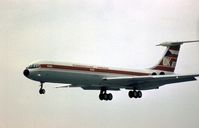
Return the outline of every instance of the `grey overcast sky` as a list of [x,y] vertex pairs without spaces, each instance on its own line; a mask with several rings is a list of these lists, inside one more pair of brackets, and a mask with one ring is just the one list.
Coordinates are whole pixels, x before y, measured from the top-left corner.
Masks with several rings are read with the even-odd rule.
[[[109,128],[113,127],[122,128],[131,128],[133,127],[146,128],[162,127],[160,128],[176,127],[185,128],[189,127],[194,128],[199,128],[199,81],[167,85],[157,90],[144,91],[142,99],[137,100],[129,99],[127,95],[128,91],[124,90],[117,92],[112,92],[115,98],[110,102],[102,102],[98,100],[99,91],[84,91],[80,88],[74,89],[55,89],[56,84],[44,84],[47,91],[46,95],[38,95],[39,84],[24,77],[22,73],[25,67],[30,63],[39,60],[50,60],[68,62],[72,62],[95,65],[136,69],[148,68],[156,64],[164,52],[164,47],[156,47],[155,45],[161,42],[199,39],[199,0],[101,0],[41,0],[37,1],[33,0],[0,0],[0,105],[0,128],[42,128],[46,127],[51,128],[67,128]],[[182,74],[193,73],[199,73],[199,43],[182,45],[177,66],[176,73]]]

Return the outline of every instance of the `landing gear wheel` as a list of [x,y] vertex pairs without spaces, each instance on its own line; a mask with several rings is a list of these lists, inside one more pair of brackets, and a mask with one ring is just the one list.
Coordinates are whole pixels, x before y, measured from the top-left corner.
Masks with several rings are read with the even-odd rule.
[[103,94],[99,94],[99,99],[101,100],[105,99],[104,98]]
[[111,93],[109,93],[108,96],[108,100],[112,100],[113,97]]
[[142,97],[142,93],[143,92],[139,91],[137,93],[138,98],[141,98]]
[[106,101],[110,99],[108,99],[108,94],[104,93],[106,94],[103,94],[104,101],[105,99]]
[[128,96],[131,98],[133,98],[133,91],[129,91]]
[[39,92],[41,94],[45,94],[46,90],[45,92],[45,89],[40,89]]
[[132,94],[134,98],[137,98],[138,96],[137,91],[133,91],[133,93]]
[[113,99],[113,95],[110,93],[107,94],[106,89],[107,88],[101,88],[99,96],[100,101],[101,100],[107,100],[105,101],[112,100]]
[[132,90],[134,91],[129,91],[128,96],[131,98],[141,98],[142,96],[142,92],[140,91]]

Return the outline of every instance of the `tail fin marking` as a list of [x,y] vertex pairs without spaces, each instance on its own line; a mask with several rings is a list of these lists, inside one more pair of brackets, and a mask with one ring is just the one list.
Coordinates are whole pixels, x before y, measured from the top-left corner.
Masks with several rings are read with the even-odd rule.
[[170,72],[174,72],[176,65],[180,49],[180,47],[183,43],[198,42],[199,42],[199,40],[195,40],[193,41],[189,41],[173,42],[165,42],[158,45],[156,46],[165,46],[167,47],[166,51],[164,55],[158,64],[151,69],[165,71]]

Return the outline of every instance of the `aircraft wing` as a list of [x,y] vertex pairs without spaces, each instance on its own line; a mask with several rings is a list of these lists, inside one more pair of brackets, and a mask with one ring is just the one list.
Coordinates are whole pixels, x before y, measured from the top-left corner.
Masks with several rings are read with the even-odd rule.
[[103,84],[108,86],[109,85],[115,86],[115,88],[120,88],[133,89],[135,88],[141,90],[155,89],[166,84],[176,83],[181,82],[192,81],[197,79],[194,77],[198,77],[199,75],[199,74],[192,74],[190,75],[158,75],[144,76],[126,77],[107,77],[103,79],[104,81],[104,83]]

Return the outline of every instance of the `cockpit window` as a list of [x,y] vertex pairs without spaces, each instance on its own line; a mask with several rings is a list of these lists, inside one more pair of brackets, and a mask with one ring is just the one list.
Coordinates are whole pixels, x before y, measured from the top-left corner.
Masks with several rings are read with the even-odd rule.
[[39,68],[41,66],[37,64],[32,64],[26,68],[30,69]]

